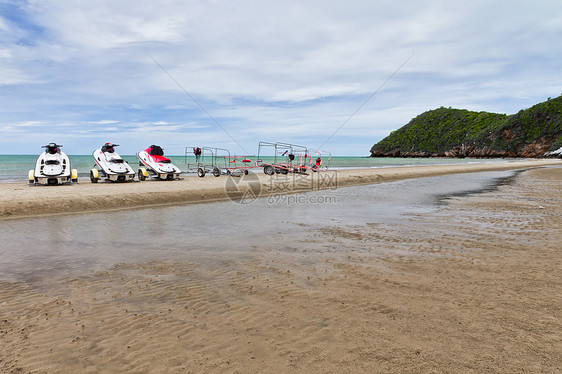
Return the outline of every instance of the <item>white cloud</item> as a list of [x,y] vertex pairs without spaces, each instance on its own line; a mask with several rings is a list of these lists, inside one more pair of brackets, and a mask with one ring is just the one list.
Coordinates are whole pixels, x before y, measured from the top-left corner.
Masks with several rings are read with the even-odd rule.
[[118,124],[119,122],[120,121],[110,120],[102,120],[98,121],[90,121],[87,123],[103,125],[108,124]]
[[366,154],[371,144],[425,110],[446,106],[511,113],[562,92],[559,73],[561,54],[556,47],[562,35],[561,3],[552,1],[445,2],[440,0],[391,2],[356,1],[350,3],[317,1],[258,2],[242,0],[230,2],[100,0],[94,4],[57,0],[10,4],[19,14],[0,18],[0,37],[4,43],[0,52],[0,127],[13,131],[26,131],[15,124],[36,121],[47,124],[38,127],[46,137],[61,131],[85,146],[92,133],[125,134],[131,142],[143,143],[150,135],[181,150],[180,141],[209,141],[238,147],[222,129],[221,125],[247,149],[260,140],[307,140],[320,143],[340,125],[412,55],[411,59],[341,130],[329,145],[346,150],[361,144],[362,150],[354,154]]

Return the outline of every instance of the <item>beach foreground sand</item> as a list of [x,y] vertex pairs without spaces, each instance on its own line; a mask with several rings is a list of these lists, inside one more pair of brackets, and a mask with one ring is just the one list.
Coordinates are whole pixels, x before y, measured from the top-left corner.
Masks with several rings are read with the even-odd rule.
[[274,193],[287,193],[356,185],[378,183],[403,179],[460,173],[530,168],[548,165],[562,165],[562,159],[541,159],[539,160],[519,160],[500,162],[467,164],[344,170],[315,173],[306,176],[298,175],[283,175],[267,176],[260,172],[252,173],[249,178],[235,178],[223,176],[217,178],[210,176],[203,178],[187,177],[179,181],[149,181],[123,184],[111,183],[102,183],[92,184],[86,178],[76,185],[30,187],[23,184],[0,184],[0,219],[40,215],[74,213],[137,208],[151,206],[187,203],[209,202],[242,197],[237,195],[237,188],[242,195],[245,189],[251,189],[256,195],[263,196]]
[[[332,228],[302,227],[308,238],[279,249],[258,246],[239,254],[202,254],[186,262],[164,260],[123,263],[105,271],[44,286],[28,283],[0,282],[0,373],[435,373],[552,373],[561,371],[562,292],[560,243],[562,239],[562,168],[533,169],[518,175],[513,183],[493,191],[456,198],[436,211],[413,215],[403,224],[370,224]],[[311,251],[308,247],[319,241],[331,245],[320,251]]]

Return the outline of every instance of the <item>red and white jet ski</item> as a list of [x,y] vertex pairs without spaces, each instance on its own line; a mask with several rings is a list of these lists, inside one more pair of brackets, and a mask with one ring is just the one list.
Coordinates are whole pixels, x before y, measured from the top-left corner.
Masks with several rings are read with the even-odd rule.
[[151,145],[151,146],[142,151],[138,152],[136,156],[139,160],[138,178],[142,181],[149,177],[154,179],[167,180],[171,180],[180,179],[181,170],[171,163],[170,159],[164,157],[164,153],[162,148],[156,145]]
[[90,179],[92,183],[97,183],[101,178],[107,181],[120,182],[134,181],[135,172],[131,166],[119,155],[115,152],[114,148],[119,144],[107,143],[94,151],[93,155],[97,168],[93,167],[90,171]]

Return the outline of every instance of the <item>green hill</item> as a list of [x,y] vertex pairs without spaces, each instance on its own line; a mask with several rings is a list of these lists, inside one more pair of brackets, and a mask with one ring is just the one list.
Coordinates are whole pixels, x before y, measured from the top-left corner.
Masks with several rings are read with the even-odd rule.
[[512,115],[470,111],[443,107],[420,114],[403,127],[395,131],[372,147],[371,157],[543,157],[548,153],[559,149],[562,145],[562,96],[546,101]]

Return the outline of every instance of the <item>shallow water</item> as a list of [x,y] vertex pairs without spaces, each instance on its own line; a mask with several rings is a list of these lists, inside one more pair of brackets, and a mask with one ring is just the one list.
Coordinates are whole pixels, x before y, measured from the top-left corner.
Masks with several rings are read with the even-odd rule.
[[409,215],[440,209],[444,197],[469,193],[488,188],[513,175],[514,171],[463,174],[405,180],[394,182],[321,191],[303,194],[270,196],[243,205],[230,202],[224,202],[141,209],[116,212],[81,214],[11,220],[0,223],[0,280],[21,281],[36,283],[75,276],[106,269],[118,263],[162,259],[189,260],[202,253],[217,256],[228,253],[249,253],[253,247],[266,248],[284,248],[291,245],[298,246],[305,237],[305,227],[316,227],[352,225],[364,225],[368,223],[407,224]]

